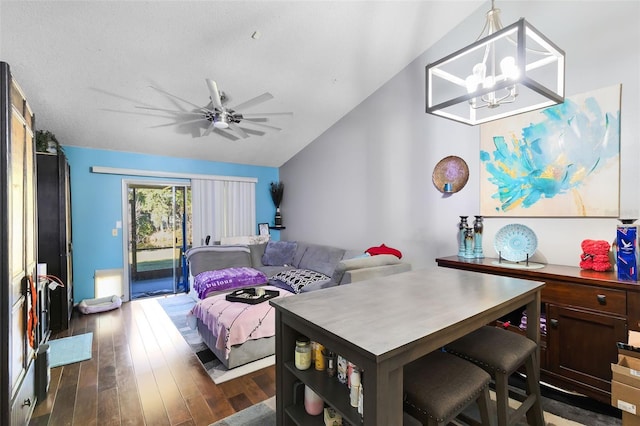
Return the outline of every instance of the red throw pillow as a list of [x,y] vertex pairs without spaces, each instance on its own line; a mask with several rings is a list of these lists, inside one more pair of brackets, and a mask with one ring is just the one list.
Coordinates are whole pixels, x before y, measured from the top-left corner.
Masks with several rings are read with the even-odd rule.
[[373,256],[375,255],[384,254],[390,254],[395,256],[399,258],[400,259],[402,258],[402,254],[399,250],[389,247],[388,247],[384,244],[383,244],[378,247],[371,247],[365,251],[367,253]]

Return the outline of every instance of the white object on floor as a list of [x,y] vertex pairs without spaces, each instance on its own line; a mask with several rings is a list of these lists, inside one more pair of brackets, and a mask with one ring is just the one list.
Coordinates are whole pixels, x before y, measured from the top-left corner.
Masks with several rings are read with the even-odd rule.
[[79,303],[78,308],[83,314],[89,314],[102,312],[112,310],[120,307],[122,303],[121,298],[115,295],[105,297],[93,299],[84,299]]

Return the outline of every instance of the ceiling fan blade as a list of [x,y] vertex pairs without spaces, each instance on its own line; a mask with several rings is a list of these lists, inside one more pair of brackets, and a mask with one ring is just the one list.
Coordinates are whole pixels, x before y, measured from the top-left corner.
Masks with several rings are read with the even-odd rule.
[[240,139],[239,138],[235,136],[220,129],[216,128],[215,128],[213,132],[232,141],[236,141]]
[[175,116],[161,115],[142,112],[130,111],[125,111],[113,109],[105,108],[99,108],[99,110],[124,114],[133,115],[156,117],[170,119],[175,119]]
[[199,119],[184,121],[176,121],[169,123],[158,125],[152,126],[149,128],[155,128],[166,127],[176,125],[181,125],[194,123],[202,121],[209,121],[205,118],[201,118]]
[[136,106],[136,108],[143,109],[158,111],[168,112],[171,113],[185,115],[192,115],[203,116],[203,112],[199,112],[179,111],[160,108],[148,107],[140,106]]
[[247,128],[243,128],[243,129],[246,133],[251,135],[262,136],[266,134],[264,131]]
[[237,133],[243,138],[248,138],[249,136],[243,129],[236,125],[238,124],[231,122],[229,124],[229,128],[236,132]]
[[207,86],[208,86],[212,103],[215,108],[222,110],[222,103],[219,90],[218,89],[216,82],[210,79],[206,79]]
[[261,116],[293,116],[293,112],[274,112],[270,113],[242,113],[242,116],[246,118],[258,118]]
[[196,108],[199,110],[206,111],[204,108],[191,102],[172,94],[161,89],[157,88],[153,86],[148,86],[155,90],[165,94],[169,96],[179,100]]
[[236,110],[242,110],[256,105],[271,99],[273,99],[273,95],[267,92],[263,94],[242,103],[237,105],[229,109]]
[[262,127],[272,129],[277,131],[281,131],[283,129],[273,126],[269,125],[249,119],[246,119],[242,122]]
[[202,136],[207,136],[215,129],[213,120],[210,125],[209,125],[205,131]]

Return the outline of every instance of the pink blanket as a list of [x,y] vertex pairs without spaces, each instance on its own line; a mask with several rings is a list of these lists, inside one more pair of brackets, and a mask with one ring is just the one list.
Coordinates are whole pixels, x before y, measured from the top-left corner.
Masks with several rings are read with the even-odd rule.
[[[226,359],[228,358],[232,346],[244,343],[249,340],[275,336],[275,311],[268,301],[253,305],[239,302],[230,302],[225,299],[225,294],[220,294],[198,301],[190,313],[202,321],[212,332],[217,337],[216,348],[222,350],[224,347]],[[293,295],[293,294],[277,287],[269,286],[262,287],[269,290],[276,290],[280,292],[279,298]]]

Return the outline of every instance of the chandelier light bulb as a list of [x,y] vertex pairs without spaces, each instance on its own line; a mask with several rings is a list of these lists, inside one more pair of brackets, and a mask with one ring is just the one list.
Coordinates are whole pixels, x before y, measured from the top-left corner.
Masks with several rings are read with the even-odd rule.
[[476,76],[474,75],[469,75],[465,80],[466,88],[468,93],[472,93],[476,91],[478,86],[480,82]]
[[515,80],[519,78],[520,74],[519,70],[515,63],[515,59],[511,56],[507,56],[501,60],[500,65],[501,70],[506,79]]
[[477,63],[473,68],[472,70],[473,74],[477,79],[478,81],[482,81],[485,79],[486,71],[486,65],[483,63]]

